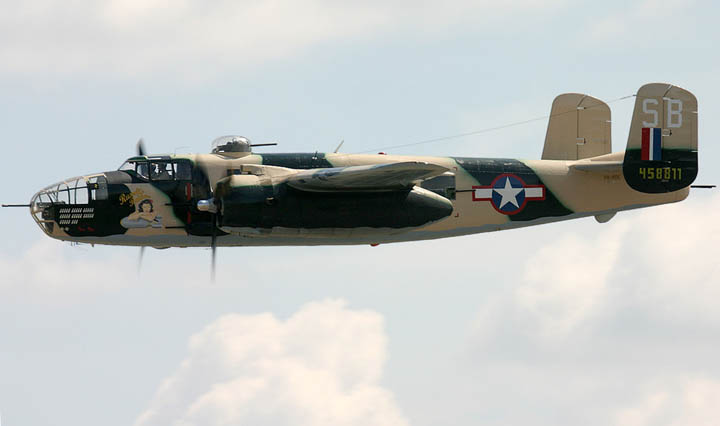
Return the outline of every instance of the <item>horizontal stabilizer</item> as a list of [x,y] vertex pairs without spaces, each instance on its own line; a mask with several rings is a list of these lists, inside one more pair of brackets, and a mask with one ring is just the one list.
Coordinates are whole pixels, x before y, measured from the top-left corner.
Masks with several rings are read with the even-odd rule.
[[287,179],[288,185],[301,190],[310,191],[362,191],[385,190],[399,190],[411,187],[414,181],[422,180],[442,174],[449,169],[438,165],[422,162],[402,162],[397,163],[363,166],[355,166],[302,171]]
[[576,160],[598,156],[610,153],[611,149],[611,133],[610,110],[607,104],[600,100],[587,95],[575,93],[558,95],[553,102],[542,156],[542,160]]
[[596,162],[578,162],[574,163],[569,166],[571,169],[584,171],[595,172],[622,172],[623,162],[621,161],[598,161]]

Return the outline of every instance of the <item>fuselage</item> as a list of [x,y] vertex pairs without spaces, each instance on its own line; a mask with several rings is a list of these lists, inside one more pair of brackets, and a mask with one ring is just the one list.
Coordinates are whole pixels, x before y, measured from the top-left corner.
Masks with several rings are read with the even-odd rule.
[[[31,214],[46,234],[56,239],[95,244],[165,247],[209,246],[214,234],[218,246],[375,244],[440,238],[509,229],[583,217],[594,216],[603,222],[619,211],[679,201],[687,197],[689,188],[666,193],[652,194],[639,192],[629,187],[620,169],[584,171],[571,167],[572,162],[559,160],[525,160],[488,158],[436,157],[325,153],[249,154],[237,157],[209,154],[132,157],[119,170],[70,179],[41,190],[31,200]],[[439,165],[449,170],[444,174],[420,181],[413,187],[398,191],[306,192],[273,181],[272,174],[286,170],[322,169],[403,162],[418,161]],[[198,202],[216,199],[220,181],[233,183],[217,211],[198,208]],[[623,152],[605,156],[622,162]]]

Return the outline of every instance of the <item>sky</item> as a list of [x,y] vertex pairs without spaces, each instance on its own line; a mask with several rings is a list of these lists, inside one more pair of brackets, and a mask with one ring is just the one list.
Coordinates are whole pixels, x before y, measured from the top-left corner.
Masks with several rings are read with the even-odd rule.
[[[430,241],[377,246],[228,248],[219,250],[216,282],[209,281],[210,253],[207,249],[146,250],[139,273],[137,248],[71,245],[46,238],[24,209],[0,209],[0,420],[3,425],[263,425],[618,425],[713,425],[720,422],[720,309],[720,270],[714,251],[720,239],[718,190],[693,190],[688,199],[678,204],[620,213],[606,225],[589,218],[517,230]],[[717,184],[719,151],[712,124],[720,112],[717,5],[709,1],[462,1],[446,2],[216,1],[61,1],[0,2],[0,140],[3,150],[0,202],[25,204],[38,189],[68,177],[118,168],[142,136],[150,152],[208,152],[215,136],[239,133],[256,142],[280,142],[262,152],[333,151],[342,139],[345,152],[540,158],[551,101],[562,92],[586,93],[609,102],[613,116],[613,151],[625,149],[633,99],[623,99],[647,82],[668,82],[692,91],[699,101],[699,184]],[[529,123],[454,139],[399,148],[395,146],[537,119]]]

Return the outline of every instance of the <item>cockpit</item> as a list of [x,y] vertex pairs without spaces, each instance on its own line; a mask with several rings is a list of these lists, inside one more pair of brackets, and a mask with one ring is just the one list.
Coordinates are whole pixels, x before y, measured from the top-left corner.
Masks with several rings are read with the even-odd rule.
[[119,171],[126,171],[140,179],[152,181],[171,181],[175,180],[184,181],[188,181],[192,179],[192,164],[186,160],[172,160],[168,157],[152,158],[144,159],[133,158],[128,160],[120,166]]

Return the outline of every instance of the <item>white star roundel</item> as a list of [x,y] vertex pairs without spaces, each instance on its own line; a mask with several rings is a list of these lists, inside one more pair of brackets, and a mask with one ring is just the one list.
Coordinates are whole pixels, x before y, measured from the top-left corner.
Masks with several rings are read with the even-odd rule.
[[506,215],[510,215],[517,214],[525,208],[528,200],[545,200],[545,187],[542,185],[526,185],[522,179],[515,175],[506,173],[497,176],[489,186],[473,186],[473,201],[490,201],[495,210]]

